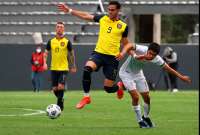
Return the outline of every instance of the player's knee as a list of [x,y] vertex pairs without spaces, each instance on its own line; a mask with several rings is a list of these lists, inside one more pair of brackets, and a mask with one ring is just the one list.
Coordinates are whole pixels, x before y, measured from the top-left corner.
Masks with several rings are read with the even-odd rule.
[[113,93],[113,88],[112,87],[104,86],[104,90],[108,93]]
[[90,80],[91,76],[91,74],[93,70],[90,66],[85,66],[84,69],[83,76],[83,80]]
[[58,90],[64,90],[64,84],[59,84],[58,86]]
[[85,66],[84,68],[84,72],[89,72],[90,74],[93,70],[92,67],[88,66]]
[[138,90],[133,90],[129,91],[130,96],[131,94],[132,100],[136,101],[139,100],[139,95],[137,91]]
[[138,104],[139,100],[139,96],[134,96],[132,99],[133,103]]
[[148,93],[147,95],[146,95],[143,97],[144,101],[146,104],[150,104],[150,97]]
[[144,97],[144,101],[146,104],[150,104],[150,97],[146,97],[145,99]]

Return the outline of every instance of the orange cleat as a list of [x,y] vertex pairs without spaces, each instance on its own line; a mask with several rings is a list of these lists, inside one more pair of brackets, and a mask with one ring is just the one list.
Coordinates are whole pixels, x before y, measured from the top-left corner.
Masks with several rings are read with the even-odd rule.
[[82,99],[76,106],[77,109],[82,109],[86,104],[90,104],[91,100],[89,96],[87,97],[83,97]]
[[119,81],[121,82],[118,82],[117,84],[119,88],[119,90],[117,92],[117,97],[118,99],[122,99],[124,94],[124,87],[123,82]]

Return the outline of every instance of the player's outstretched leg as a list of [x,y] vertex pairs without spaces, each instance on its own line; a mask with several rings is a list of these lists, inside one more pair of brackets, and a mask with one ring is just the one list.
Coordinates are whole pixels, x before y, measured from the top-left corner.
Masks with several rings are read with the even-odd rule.
[[90,104],[91,100],[90,96],[84,96],[82,99],[76,106],[77,109],[82,109],[86,104]]
[[91,80],[91,74],[93,70],[90,66],[86,66],[84,67],[83,78],[82,83],[84,92],[84,96],[81,100],[76,106],[77,109],[82,109],[85,105],[90,103],[91,101],[89,94],[90,90]]

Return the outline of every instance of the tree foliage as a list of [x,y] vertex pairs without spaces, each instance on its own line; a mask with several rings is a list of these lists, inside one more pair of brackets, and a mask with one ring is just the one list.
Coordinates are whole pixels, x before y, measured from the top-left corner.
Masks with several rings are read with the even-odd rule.
[[199,23],[199,16],[197,15],[162,15],[162,20],[161,24],[162,28],[162,39],[161,37],[162,43],[186,43],[188,38],[188,35],[194,32],[194,28],[197,23]]

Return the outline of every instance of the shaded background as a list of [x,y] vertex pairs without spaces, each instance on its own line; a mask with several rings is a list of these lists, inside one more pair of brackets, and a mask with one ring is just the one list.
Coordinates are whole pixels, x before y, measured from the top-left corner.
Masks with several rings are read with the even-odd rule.
[[[0,69],[0,90],[32,90],[31,77],[31,63],[30,65],[31,54],[35,49],[35,45],[5,45],[0,45],[0,62],[1,60]],[[199,89],[199,46],[195,45],[180,45],[176,46],[172,45],[171,47],[177,52],[179,60],[179,67],[178,71],[185,74],[190,76],[192,79],[192,84],[188,85],[189,84],[182,82],[179,78],[178,83],[178,89]],[[82,89],[81,83],[82,77],[82,70],[85,63],[95,46],[91,45],[74,45],[77,66],[78,68],[78,72],[74,74],[69,74],[68,76],[67,83],[68,89],[73,90],[78,90]],[[157,89],[165,89],[165,86],[163,76],[159,77],[162,75],[162,71],[159,67],[149,64],[145,66],[144,72],[146,76],[147,80],[157,83],[158,81]],[[91,89],[103,89],[103,81],[104,77],[101,70],[97,73],[92,73],[92,84]],[[43,75],[42,89],[50,89],[51,85],[50,78],[50,72],[46,71]],[[165,46],[161,46],[161,55],[163,50]],[[122,64],[123,60],[119,63]]]

